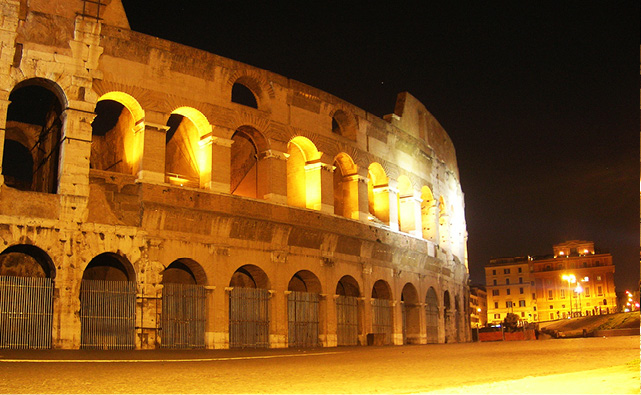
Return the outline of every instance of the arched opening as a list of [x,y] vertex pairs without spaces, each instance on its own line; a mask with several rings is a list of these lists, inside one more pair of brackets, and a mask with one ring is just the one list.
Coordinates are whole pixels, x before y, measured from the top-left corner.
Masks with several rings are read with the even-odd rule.
[[166,134],[165,165],[165,172],[166,182],[176,185],[193,187],[198,188],[200,185],[200,176],[201,170],[200,165],[201,147],[199,146],[200,134],[193,122],[186,117],[175,113],[170,115],[167,124],[169,128]]
[[231,147],[230,181],[231,191],[233,195],[255,198],[263,198],[266,193],[266,181],[261,176],[259,169],[261,166],[261,153],[263,153],[268,149],[266,141],[262,134],[252,127],[244,126],[236,130],[232,137],[233,143]]
[[55,267],[47,253],[35,246],[22,244],[9,247],[0,254],[0,310],[0,349],[46,349],[51,348],[52,334],[53,299],[53,277],[55,277]]
[[358,283],[352,276],[343,276],[336,285],[336,301],[337,327],[337,346],[343,346],[358,345],[358,337],[360,325],[359,320],[359,309],[358,298],[360,295],[360,291]]
[[250,88],[241,83],[237,82],[233,84],[232,89],[231,102],[235,103],[256,109],[258,108],[258,103],[255,95]]
[[181,258],[172,262],[162,273],[162,285],[163,283],[160,339],[162,348],[185,349],[196,349],[205,347],[205,328],[207,316],[206,311],[206,292],[204,287],[207,282],[205,272],[198,263],[188,258]]
[[128,94],[121,92],[109,92],[101,97],[97,102],[95,110],[96,116],[92,124],[92,137],[90,167],[94,169],[135,175],[142,151],[142,144],[140,131],[144,130],[144,112],[136,100]]
[[373,218],[380,221],[384,224],[389,225],[390,220],[389,205],[389,193],[388,178],[382,166],[378,163],[374,162],[368,167],[368,196],[369,212]]
[[270,284],[269,279],[265,272],[256,265],[244,265],[235,271],[230,281],[229,302],[229,340],[231,348],[269,348],[269,335],[270,313],[269,303],[270,295],[269,290]]
[[449,246],[450,242],[450,234],[449,217],[445,203],[444,198],[441,196],[439,199],[439,228],[438,232],[440,237],[440,246],[441,250],[448,251],[450,250]]
[[438,305],[439,307],[437,294],[434,288],[430,287],[426,295],[425,306],[426,304],[426,327],[427,343],[438,343],[439,312]]
[[18,85],[11,93],[9,97],[10,103],[7,112],[5,139],[3,150],[2,172],[7,186],[22,190],[52,193],[56,193],[58,180],[60,149],[62,142],[62,127],[63,97],[60,89],[54,82],[37,78],[25,81]]
[[438,207],[430,188],[424,185],[421,190],[421,196],[422,234],[424,239],[437,243],[438,241]]
[[350,156],[344,153],[340,153],[336,158],[334,162],[335,169],[333,177],[334,201],[334,214],[353,219],[359,219],[358,200],[358,180],[357,167]]
[[393,303],[391,289],[388,283],[383,280],[377,280],[372,287],[372,292],[371,296],[372,300],[372,329],[374,334],[383,337],[382,344],[391,344],[393,331]]
[[296,273],[290,280],[288,286],[288,341],[289,347],[315,347],[319,346],[320,306],[320,294],[322,291],[320,281],[316,275],[307,270],[303,270]]
[[403,344],[420,344],[420,308],[417,290],[412,283],[406,283],[401,293],[403,328]]
[[293,206],[306,208],[320,210],[321,206],[321,171],[320,154],[313,143],[308,139],[301,136],[296,136],[288,143],[287,178],[287,203]]
[[416,228],[414,191],[411,181],[407,176],[401,175],[398,179],[398,188],[399,192],[398,197],[398,209],[399,213],[398,217],[399,225],[399,229],[403,232],[409,233],[415,230]]
[[452,313],[450,297],[450,293],[446,290],[443,297],[444,323],[445,343],[451,342],[451,333],[452,329],[450,328],[451,324]]
[[332,117],[332,133],[345,137],[351,140],[355,141],[357,136],[357,132],[355,122],[352,117],[342,110],[336,110]]
[[80,290],[81,348],[90,349],[133,349],[135,345],[135,318],[136,292],[135,273],[132,266],[126,258],[114,253],[103,253],[93,258],[84,270]]

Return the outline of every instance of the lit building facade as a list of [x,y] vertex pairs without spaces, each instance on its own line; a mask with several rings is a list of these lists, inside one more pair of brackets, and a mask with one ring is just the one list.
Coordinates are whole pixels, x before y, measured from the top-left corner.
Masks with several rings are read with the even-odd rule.
[[[553,247],[554,254],[550,256],[509,258],[493,259],[485,268],[488,293],[488,321],[492,323],[501,323],[507,313],[515,313],[526,321],[544,321],[570,317],[614,313],[617,309],[614,279],[614,267],[610,253],[596,252],[593,242],[587,241],[573,240],[558,244]],[[515,277],[519,284],[514,285]]]
[[470,318],[471,328],[481,328],[487,326],[487,293],[484,286],[479,286],[472,285],[470,288]]
[[73,0],[1,0],[0,39],[0,288],[39,323],[0,335],[0,348],[160,348],[308,347],[367,344],[371,337],[385,344],[419,344],[470,341],[467,240],[463,197],[453,143],[438,121],[409,93],[400,93],[393,114],[379,118],[335,96],[269,71],[131,30],[120,0],[97,2]]

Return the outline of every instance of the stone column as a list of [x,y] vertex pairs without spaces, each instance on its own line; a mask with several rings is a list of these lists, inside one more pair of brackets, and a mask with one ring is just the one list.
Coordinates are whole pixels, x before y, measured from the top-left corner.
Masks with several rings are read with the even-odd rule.
[[4,152],[4,148],[6,125],[6,119],[8,108],[10,101],[8,100],[9,92],[0,92],[0,186],[4,185],[4,177],[2,174],[2,164]]
[[325,340],[322,345],[325,347],[337,347],[337,320],[336,305],[336,301],[339,295],[334,294],[332,295],[327,295],[324,299],[325,304],[326,308],[325,321]]
[[210,342],[206,348],[223,349],[229,349],[229,296],[228,292],[229,288],[211,286],[208,294],[207,307],[209,317],[206,330]]
[[204,171],[206,179],[201,179],[201,186],[216,192],[230,193],[231,147],[233,140],[215,136],[211,135],[204,136],[200,143],[205,151],[206,159],[211,165],[210,171]]
[[320,211],[325,213],[334,214],[333,178],[333,174],[335,167],[319,160],[305,163],[306,188],[307,196],[307,208]]
[[371,302],[371,298],[362,297],[358,297],[358,311],[359,333],[358,339],[359,341],[359,345],[367,345],[367,334],[372,332]]
[[367,178],[368,172],[368,168],[359,168],[358,170],[356,186],[355,187],[358,198],[358,202],[352,214],[352,218],[360,221],[367,222],[370,214],[369,212],[368,185],[369,179]]
[[445,343],[447,329],[445,323],[445,308],[439,305],[438,310],[438,343]]
[[285,290],[273,290],[275,291],[270,291],[272,294],[270,315],[271,313],[270,326],[270,348],[288,348],[288,324],[287,305],[288,295],[292,292]]
[[166,133],[169,128],[168,126],[153,124],[145,121],[144,130],[137,131],[136,139],[142,151],[138,162],[136,165],[136,173],[138,178],[147,182],[158,183],[165,183],[165,160],[166,138]]
[[417,306],[419,318],[419,341],[418,339],[419,344],[427,344],[427,329],[426,324],[427,326],[426,313],[426,304],[422,302],[418,302]]
[[259,160],[257,164],[257,176],[259,180],[258,187],[257,196],[274,203],[287,204],[287,158],[288,154],[273,149],[262,152],[258,156]]
[[393,331],[391,340],[393,345],[403,345],[403,326],[402,307],[401,303],[400,303],[395,300],[392,301],[393,311]]
[[399,231],[398,218],[399,213],[398,200],[398,194],[397,181],[390,178],[388,180],[389,213],[389,226],[391,230],[395,231]]

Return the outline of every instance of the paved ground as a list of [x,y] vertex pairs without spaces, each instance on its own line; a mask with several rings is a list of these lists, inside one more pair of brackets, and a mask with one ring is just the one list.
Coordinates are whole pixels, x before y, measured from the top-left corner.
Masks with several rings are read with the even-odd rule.
[[639,393],[639,336],[626,337],[564,339],[540,341],[455,344],[394,347],[364,347],[305,350],[267,350],[171,351],[167,350],[112,352],[60,351],[24,352],[0,351],[0,392],[5,393],[602,393]]

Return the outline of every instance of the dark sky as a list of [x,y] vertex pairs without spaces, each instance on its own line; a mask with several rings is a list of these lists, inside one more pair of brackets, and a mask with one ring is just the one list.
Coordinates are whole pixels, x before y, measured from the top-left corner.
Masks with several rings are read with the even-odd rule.
[[597,248],[611,251],[616,268],[615,280],[618,290],[639,286],[637,204],[639,97],[639,2],[493,2],[454,7],[441,1],[417,9],[384,2],[382,6],[353,2],[295,2],[300,6],[262,5],[257,2],[194,1],[178,2],[144,2],[123,0],[132,30],[175,41],[281,74],[332,94],[380,117],[393,111],[397,93],[407,91],[420,100],[448,132],[456,148],[462,186],[465,195],[470,273],[474,282],[484,283],[483,266],[493,257],[551,254],[553,245],[571,239],[593,240]]

